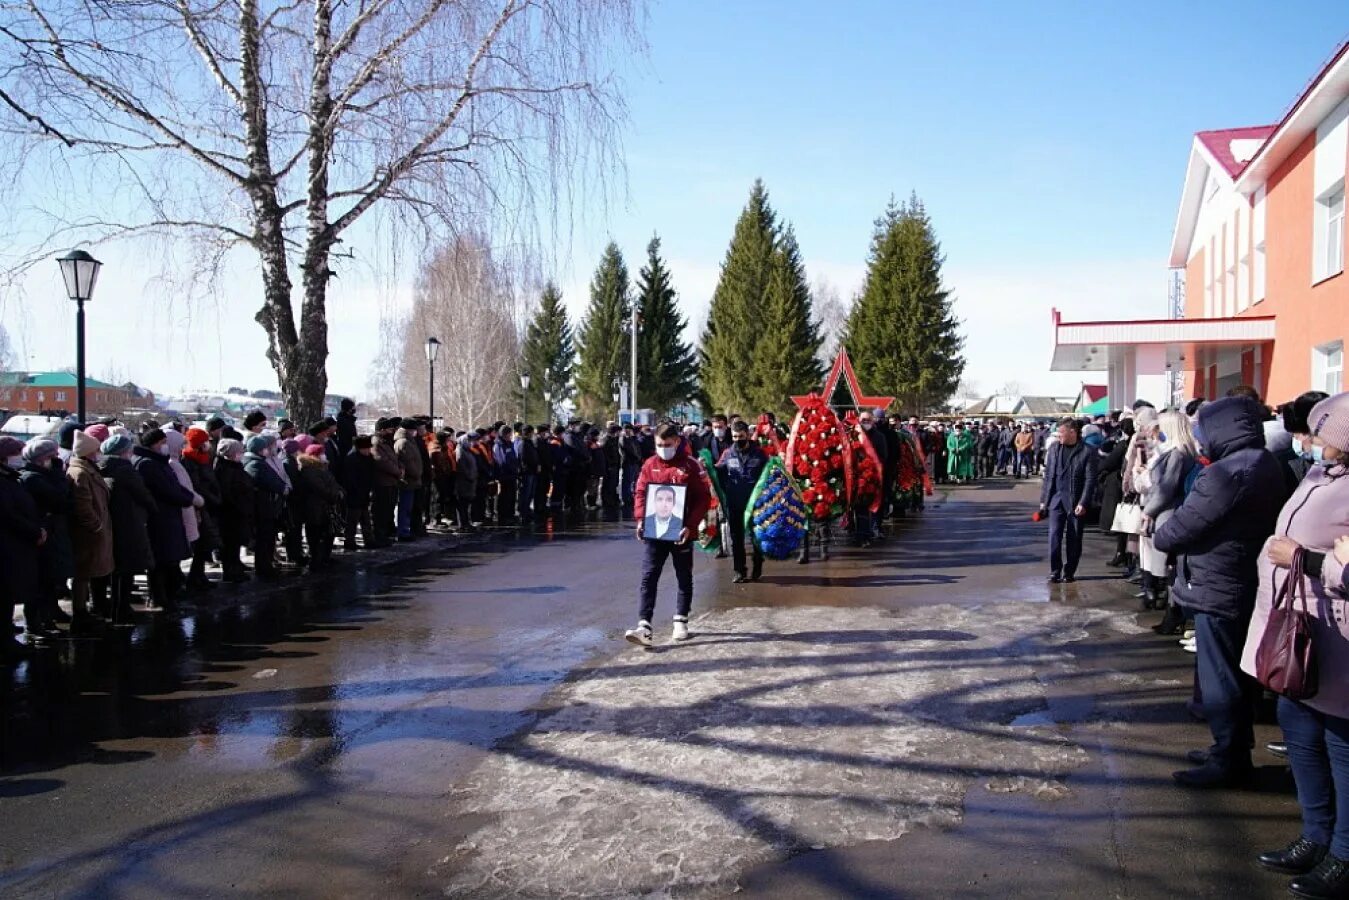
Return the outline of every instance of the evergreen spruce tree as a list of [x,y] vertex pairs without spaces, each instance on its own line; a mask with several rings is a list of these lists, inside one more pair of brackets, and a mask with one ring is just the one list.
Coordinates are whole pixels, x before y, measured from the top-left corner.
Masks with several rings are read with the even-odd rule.
[[755,394],[748,372],[750,361],[762,343],[774,342],[762,329],[764,300],[771,275],[778,236],[777,222],[762,181],[756,179],[747,203],[738,220],[722,266],[720,278],[712,299],[699,353],[701,386],[714,410],[737,412],[752,419]]
[[669,412],[673,407],[690,399],[696,391],[696,367],[694,351],[682,339],[687,322],[679,311],[669,272],[660,255],[660,239],[653,236],[647,248],[648,260],[640,272],[636,290],[641,329],[638,338],[638,401],[642,408],[652,408],[658,416]]
[[575,368],[575,345],[572,328],[562,301],[562,296],[555,284],[549,282],[544,289],[539,307],[527,328],[522,353],[522,373],[530,376],[529,388],[525,395],[525,407],[531,420],[544,421],[551,418],[544,396],[545,391],[549,391],[553,406],[566,402],[571,396],[571,381]]
[[954,299],[941,283],[944,257],[927,212],[915,192],[906,205],[898,205],[892,199],[884,214],[876,221],[864,285],[845,326],[843,339],[861,383],[871,392],[895,395],[904,412],[920,414],[936,409],[952,396],[964,371],[963,340],[952,308]]
[[792,410],[791,396],[818,389],[824,374],[817,356],[822,340],[814,314],[805,269],[793,230],[789,224],[784,228],[773,256],[770,276],[762,305],[760,331],[766,338],[748,360],[752,393],[751,412],[770,410],[788,419]]
[[611,242],[605,250],[590,286],[591,300],[580,333],[579,357],[576,375],[577,404],[581,415],[591,421],[601,420],[613,406],[612,397],[615,382],[621,380],[628,365],[629,272],[617,244]]

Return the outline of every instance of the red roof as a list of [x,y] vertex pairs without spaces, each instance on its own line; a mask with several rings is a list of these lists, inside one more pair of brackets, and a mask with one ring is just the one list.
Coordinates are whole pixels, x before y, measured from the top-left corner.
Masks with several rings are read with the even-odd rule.
[[1105,385],[1084,385],[1082,387],[1082,391],[1086,398],[1089,404],[1094,403],[1106,397],[1108,392],[1108,387]]
[[1249,153],[1244,159],[1238,160],[1232,150],[1232,142],[1239,140],[1253,140],[1262,142],[1277,129],[1277,125],[1266,125],[1197,132],[1196,136],[1233,179],[1237,178],[1248,163],[1255,156],[1255,152]]

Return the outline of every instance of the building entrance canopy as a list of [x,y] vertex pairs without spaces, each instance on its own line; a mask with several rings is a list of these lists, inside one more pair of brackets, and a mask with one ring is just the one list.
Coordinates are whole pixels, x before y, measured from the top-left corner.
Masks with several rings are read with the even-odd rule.
[[1107,372],[1110,403],[1116,408],[1127,407],[1137,399],[1139,375],[1162,375],[1194,368],[1193,354],[1204,348],[1225,347],[1237,348],[1274,342],[1275,322],[1274,317],[1262,317],[1064,322],[1057,308],[1053,312],[1054,346],[1051,370],[1067,372]]

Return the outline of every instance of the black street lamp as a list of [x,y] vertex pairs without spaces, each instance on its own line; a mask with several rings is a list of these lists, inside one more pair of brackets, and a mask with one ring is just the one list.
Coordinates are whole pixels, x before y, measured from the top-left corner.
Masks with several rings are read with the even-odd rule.
[[81,426],[85,425],[86,416],[85,388],[86,384],[85,363],[85,329],[84,302],[91,300],[102,263],[84,250],[73,250],[58,260],[69,299],[77,303],[77,318],[76,322],[77,338],[77,417]]
[[436,337],[428,337],[425,343],[425,352],[429,367],[429,399],[430,417],[432,421],[432,428],[434,429],[435,410],[434,397],[434,366],[441,343]]
[[522,373],[520,376],[520,381],[522,392],[522,412],[521,416],[522,422],[527,423],[528,421],[527,413],[528,391],[531,379],[529,373]]

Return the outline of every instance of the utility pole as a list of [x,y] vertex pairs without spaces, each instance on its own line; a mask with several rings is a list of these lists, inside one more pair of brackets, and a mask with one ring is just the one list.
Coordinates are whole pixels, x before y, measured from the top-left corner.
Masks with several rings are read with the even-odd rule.
[[637,423],[637,397],[638,343],[638,330],[640,326],[640,317],[638,305],[635,301],[632,309],[631,332],[631,379],[629,396],[631,420],[634,427]]

